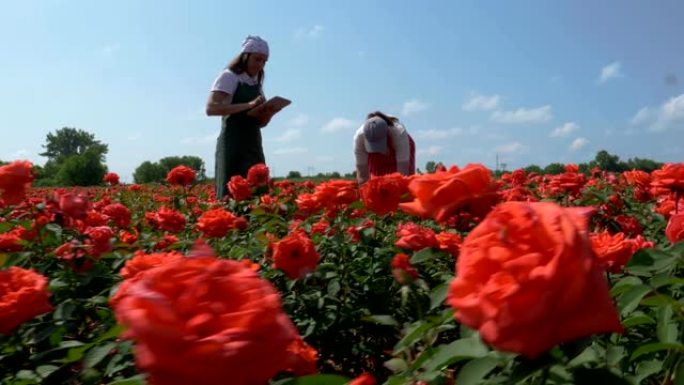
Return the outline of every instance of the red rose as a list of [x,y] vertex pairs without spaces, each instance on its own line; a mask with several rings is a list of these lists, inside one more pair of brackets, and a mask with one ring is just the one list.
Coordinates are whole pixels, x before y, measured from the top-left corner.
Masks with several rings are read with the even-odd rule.
[[125,279],[132,278],[142,272],[161,265],[173,262],[180,258],[183,258],[183,255],[176,251],[165,252],[148,254],[141,250],[138,250],[130,260],[126,261],[120,272],[121,277]]
[[48,301],[49,293],[47,289],[48,281],[46,277],[34,271],[12,266],[5,270],[0,270],[0,333],[7,335],[15,328],[26,321],[30,320],[38,315],[51,311],[52,307]]
[[119,183],[119,175],[115,173],[111,172],[105,174],[103,180],[106,184],[113,185],[118,185]]
[[122,228],[126,228],[130,225],[131,217],[131,212],[127,207],[120,203],[112,203],[102,208],[101,212],[106,215],[118,226]]
[[443,221],[460,209],[468,208],[477,215],[486,214],[497,199],[495,184],[490,170],[479,164],[470,165],[455,173],[447,172],[439,172],[432,174],[415,175],[411,180],[408,187],[414,198],[412,202],[402,203],[398,206],[407,213],[425,218],[431,217],[438,221]]
[[592,247],[601,264],[608,270],[614,272],[619,272],[631,258],[640,248],[640,244],[634,240],[626,238],[623,232],[612,235],[606,232],[596,233],[591,234]]
[[563,208],[551,202],[505,202],[496,207],[465,239],[457,264],[458,275],[451,283],[447,301],[456,311],[456,318],[465,325],[478,329],[483,340],[500,350],[516,352],[531,358],[536,357],[559,343],[598,333],[623,331],[610,297],[602,269],[592,250],[587,231],[589,210],[585,208]]
[[287,359],[287,371],[291,372],[298,377],[316,373],[317,369],[318,352],[312,347],[305,342],[300,337],[291,342],[287,349],[289,355]]
[[184,215],[177,211],[166,207],[160,207],[157,212],[151,213],[147,213],[145,217],[153,223],[159,229],[175,233],[181,232],[185,227],[186,221]]
[[318,264],[320,257],[314,246],[313,242],[309,239],[307,235],[300,231],[296,231],[291,233],[273,245],[273,253],[274,267],[283,271],[291,279],[298,279],[315,270]]
[[239,202],[248,198],[251,194],[251,188],[248,181],[240,175],[234,175],[227,184],[227,188],[235,201]]
[[427,247],[438,247],[438,242],[434,230],[415,224],[417,223],[409,222],[399,225],[395,235],[400,238],[395,242],[395,246],[406,249],[417,251]]
[[652,179],[651,184],[654,188],[662,190],[664,189],[680,193],[684,193],[684,163],[668,163],[658,170],[654,170],[651,174]]
[[217,238],[224,237],[229,231],[235,227],[236,216],[230,212],[220,208],[205,211],[197,222],[197,228],[207,237]]
[[398,173],[388,175],[373,177],[361,187],[361,197],[364,204],[369,210],[379,215],[384,215],[394,211],[398,208],[401,201],[402,195],[408,191],[407,179]]
[[282,309],[279,295],[272,285],[238,261],[218,259],[211,254],[177,259],[143,272],[124,282],[111,302],[118,322],[127,327],[124,337],[135,341],[134,351],[137,367],[147,373],[151,385],[213,385],[227,383],[238,385],[264,384],[278,373],[287,369],[288,347],[298,336],[297,330]]
[[174,168],[167,173],[166,181],[170,184],[175,185],[186,186],[191,184],[195,179],[196,175],[195,171],[191,168],[183,165],[181,165]]
[[259,186],[268,184],[269,180],[269,168],[264,164],[255,164],[248,170],[247,179],[250,185],[255,186]]
[[398,283],[402,285],[406,285],[409,284],[419,277],[419,273],[415,269],[410,263],[410,260],[408,255],[401,253],[397,253],[393,258],[391,263],[392,273]]
[[673,244],[678,242],[684,239],[684,213],[680,213],[671,216],[666,227],[665,234],[668,240]]
[[4,202],[5,204],[12,205],[20,203],[24,199],[26,192],[33,180],[32,165],[30,161],[20,160],[0,167],[0,188],[1,192],[0,197]]

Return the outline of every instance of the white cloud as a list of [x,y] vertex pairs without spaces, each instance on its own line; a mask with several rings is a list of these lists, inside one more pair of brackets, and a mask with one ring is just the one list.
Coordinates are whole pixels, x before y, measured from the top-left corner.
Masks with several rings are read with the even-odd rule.
[[416,138],[429,139],[444,139],[465,134],[467,132],[461,128],[452,128],[445,130],[432,129],[426,130],[418,130],[414,133]]
[[671,98],[665,102],[659,107],[644,107],[640,109],[630,121],[631,124],[637,126],[646,126],[649,130],[662,132],[679,127],[684,123],[684,94],[679,95]]
[[299,28],[295,33],[295,37],[299,39],[306,38],[315,38],[319,37],[324,30],[324,26],[320,25],[313,25],[315,26],[304,28]]
[[274,140],[278,142],[290,142],[297,139],[301,137],[301,130],[299,129],[288,129],[283,132],[280,136],[275,138]]
[[416,151],[416,155],[436,156],[436,155],[440,154],[443,148],[442,146],[430,146],[426,148],[422,148]]
[[599,83],[603,83],[611,79],[618,78],[623,76],[621,65],[622,64],[618,61],[609,64],[603,67],[599,79]]
[[485,111],[492,110],[498,107],[500,100],[500,96],[498,95],[487,96],[479,95],[475,95],[462,105],[462,109],[468,111],[480,110]]
[[572,122],[568,122],[563,125],[554,129],[550,134],[549,136],[552,137],[565,137],[567,136],[578,129],[579,127],[576,123]]
[[639,125],[644,124],[650,121],[654,118],[655,114],[655,111],[648,107],[642,107],[629,122],[633,125]]
[[550,105],[546,105],[541,107],[528,109],[524,108],[520,108],[516,110],[502,111],[494,111],[491,116],[492,120],[500,123],[509,124],[522,124],[541,123],[550,121],[553,117],[552,110]]
[[527,150],[527,146],[524,145],[519,142],[512,142],[510,143],[504,144],[499,146],[495,149],[497,153],[510,154],[515,153],[519,153],[523,152]]
[[573,151],[577,151],[585,147],[589,142],[589,140],[585,138],[581,137],[575,139],[569,147],[569,150]]
[[412,99],[403,104],[401,115],[408,116],[416,113],[421,112],[429,108],[429,104],[426,103],[417,99]]
[[306,114],[299,114],[288,121],[288,125],[290,126],[297,127],[303,126],[309,123],[310,119],[310,117]]
[[309,149],[302,147],[293,147],[289,148],[284,148],[276,149],[273,153],[273,154],[278,155],[289,155],[307,153]]
[[340,117],[337,117],[332,119],[324,125],[320,130],[325,133],[330,133],[349,129],[355,127],[356,123],[352,120]]

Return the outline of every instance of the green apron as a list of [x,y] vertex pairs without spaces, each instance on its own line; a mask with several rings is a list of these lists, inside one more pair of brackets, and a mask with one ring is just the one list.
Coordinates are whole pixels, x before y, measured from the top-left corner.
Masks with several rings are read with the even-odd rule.
[[[222,129],[217,141],[215,165],[216,193],[216,199],[222,199],[227,193],[227,183],[233,175],[240,175],[246,178],[249,168],[258,163],[265,163],[265,159],[262,146],[260,123],[256,118],[248,116],[244,110],[243,112],[222,117]],[[239,83],[230,104],[247,103],[261,95],[261,84],[251,86],[245,83]]]

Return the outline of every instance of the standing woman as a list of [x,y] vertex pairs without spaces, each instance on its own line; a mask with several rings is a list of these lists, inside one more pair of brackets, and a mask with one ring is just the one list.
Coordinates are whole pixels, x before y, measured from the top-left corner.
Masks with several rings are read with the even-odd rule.
[[410,175],[415,173],[415,143],[405,128],[396,117],[387,115],[379,111],[368,113],[365,123],[356,131],[354,138],[354,150],[356,165],[356,174],[358,183],[363,184],[372,176],[379,176],[398,172],[404,175]]
[[216,199],[221,201],[227,193],[227,183],[233,175],[241,175],[245,178],[250,167],[259,163],[266,163],[262,146],[261,128],[268,124],[268,119],[261,119],[247,115],[247,111],[264,102],[265,99],[262,88],[264,77],[264,67],[269,55],[269,48],[267,42],[260,37],[248,35],[242,44],[240,54],[233,59],[222,73],[214,81],[206,106],[206,112],[208,116],[222,116],[221,132],[217,141],[215,162]]

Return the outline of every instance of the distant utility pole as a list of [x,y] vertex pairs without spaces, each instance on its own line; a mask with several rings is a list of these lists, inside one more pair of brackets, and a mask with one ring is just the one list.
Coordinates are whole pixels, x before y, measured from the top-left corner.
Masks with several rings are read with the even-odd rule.
[[308,166],[307,169],[308,176],[311,177],[313,172],[314,172],[314,167],[310,166]]
[[499,171],[499,156],[497,152],[496,154],[496,162],[495,171]]

